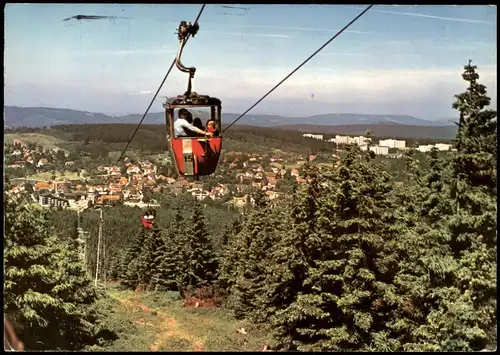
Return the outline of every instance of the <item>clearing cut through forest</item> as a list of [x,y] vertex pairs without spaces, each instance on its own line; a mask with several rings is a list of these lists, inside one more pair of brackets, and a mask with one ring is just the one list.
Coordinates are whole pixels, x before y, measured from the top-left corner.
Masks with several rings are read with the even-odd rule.
[[106,351],[250,351],[261,351],[268,343],[266,338],[267,332],[261,327],[253,326],[246,321],[238,321],[225,309],[194,307],[184,304],[176,292],[157,292],[121,290],[118,284],[107,284],[107,293],[113,302],[108,316],[113,319],[112,323],[121,324],[120,338],[102,349]]

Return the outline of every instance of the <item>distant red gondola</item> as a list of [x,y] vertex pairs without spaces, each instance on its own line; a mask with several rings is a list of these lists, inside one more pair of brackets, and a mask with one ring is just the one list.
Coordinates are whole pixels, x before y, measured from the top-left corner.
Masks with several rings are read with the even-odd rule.
[[153,209],[147,209],[141,217],[141,221],[144,229],[153,229],[155,223],[156,217],[156,211]]

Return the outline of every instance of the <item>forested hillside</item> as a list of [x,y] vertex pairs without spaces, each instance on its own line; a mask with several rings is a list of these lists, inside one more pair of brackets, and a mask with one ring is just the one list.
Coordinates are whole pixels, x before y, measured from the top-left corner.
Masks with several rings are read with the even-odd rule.
[[[371,151],[361,151],[357,145],[348,145],[344,154],[327,163],[307,162],[301,169],[301,176],[307,183],[290,185],[290,190],[282,199],[270,201],[261,189],[252,196],[253,204],[239,213],[222,206],[207,206],[185,195],[157,197],[160,203],[155,230],[140,229],[139,219],[143,211],[123,206],[103,210],[107,247],[102,270],[106,280],[118,283],[124,294],[132,292],[162,298],[174,292],[188,306],[204,309],[191,322],[195,324],[215,308],[229,310],[232,318],[224,318],[224,322],[245,321],[256,329],[269,329],[265,350],[282,351],[475,351],[496,349],[497,275],[496,217],[497,213],[497,112],[486,108],[491,101],[470,61],[461,75],[468,86],[466,91],[455,96],[453,104],[459,119],[454,151],[441,156],[435,149],[420,163],[413,149],[406,150],[398,182],[391,171],[377,160]],[[5,197],[5,282],[5,309],[26,349],[110,350],[118,340],[128,337],[124,324],[113,320],[116,312],[98,306],[118,291],[104,293],[89,280],[95,273],[96,239],[87,245],[86,258],[82,261],[76,241],[77,214],[69,211],[44,212],[21,198]],[[50,130],[51,134],[82,140],[84,145],[102,141],[114,135],[117,143],[128,135],[115,129],[100,130],[95,126],[60,126]],[[251,150],[263,149],[275,139],[270,131],[250,128],[228,139],[228,144],[248,144]],[[281,132],[290,146],[305,152],[323,149],[324,142],[312,140],[302,149],[304,138]],[[80,223],[94,235],[98,232],[98,210],[80,213]],[[139,142],[152,140],[160,135],[146,127]],[[237,350],[253,350],[246,341],[240,344],[236,337],[229,340]],[[173,342],[150,349],[175,351],[183,347]]]
[[[6,129],[4,133],[36,133],[46,136],[51,136],[62,142],[60,147],[69,151],[96,157],[106,157],[110,152],[123,150],[137,126],[130,124],[87,124],[85,125],[60,125],[48,128],[18,128],[14,130]],[[332,151],[334,144],[324,141],[338,134],[345,134],[344,130],[334,131],[325,135],[323,140],[304,138],[303,133],[296,130],[292,130],[246,126],[233,126],[224,136],[223,151],[235,151],[245,153],[268,153],[277,148],[290,152],[301,154],[328,152]],[[130,145],[128,151],[140,154],[157,154],[168,151],[168,142],[166,138],[166,127],[158,125],[141,125]],[[399,135],[383,134],[384,130],[378,130],[378,134],[374,134],[374,138],[378,139],[395,138],[401,138],[407,140],[407,147],[416,144],[427,144],[435,141],[432,134],[426,138],[412,138],[411,134],[405,136],[402,130]],[[361,133],[361,128],[356,126],[353,132],[362,135],[369,126],[365,126]],[[447,138],[440,141],[446,142]]]

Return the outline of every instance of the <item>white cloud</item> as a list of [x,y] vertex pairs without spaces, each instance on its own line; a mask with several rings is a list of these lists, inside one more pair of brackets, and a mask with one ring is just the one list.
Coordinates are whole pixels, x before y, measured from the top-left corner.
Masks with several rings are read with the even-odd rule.
[[[330,112],[389,113],[414,115],[418,117],[454,117],[455,113],[451,107],[455,94],[463,92],[467,84],[461,76],[463,70],[461,66],[452,68],[348,70],[309,66],[305,66],[274,91],[251,112],[267,113],[272,112],[284,115],[325,113]],[[153,91],[143,89],[152,85],[155,90],[160,82],[157,76],[123,78],[123,80],[111,81],[96,77],[82,77],[82,81],[76,85],[56,85],[49,88],[32,87],[25,85],[6,83],[5,98],[6,104],[29,106],[43,105],[81,109],[97,112],[107,112],[124,111],[139,112],[147,107],[151,100]],[[225,112],[242,112],[267,92],[290,72],[290,68],[284,66],[259,69],[239,68],[223,68],[201,71],[196,75],[193,88],[196,92],[217,97],[222,100]],[[478,63],[479,82],[487,86],[488,94],[492,99],[492,108],[496,109],[497,82],[496,65],[482,65]],[[185,92],[187,77],[182,73],[173,72],[163,87],[156,102],[161,101],[160,97],[177,95]],[[161,104],[155,103],[151,111],[157,112],[162,110]],[[311,92],[316,97],[311,101]]]
[[322,53],[322,55],[333,56],[348,56],[363,57],[367,57],[372,56],[372,54],[366,53],[358,53],[340,52],[324,52],[326,53]]
[[470,51],[489,50],[497,52],[496,51],[497,47],[495,43],[477,42],[464,42],[457,44],[451,43],[447,41],[441,45],[442,48],[447,50],[462,51]]
[[[457,22],[472,23],[492,25],[496,25],[497,23],[480,20],[469,19],[450,17],[437,16],[410,12],[404,12],[394,11],[375,9],[370,9],[369,12],[375,12],[391,14],[407,16],[426,18],[433,19],[443,20]],[[361,10],[363,8],[356,8]]]
[[[271,94],[269,98],[277,99],[302,100],[314,92],[318,101],[334,103],[350,103],[355,104],[361,101],[365,103],[387,104],[405,101],[415,101],[419,102],[438,101],[444,102],[450,105],[454,95],[466,89],[466,82],[461,78],[462,68],[399,69],[389,70],[355,70],[343,71],[338,69],[320,68],[312,68],[301,73],[297,72]],[[282,68],[278,70],[273,68],[259,70],[255,69],[230,69],[224,72],[213,72],[200,74],[197,79],[197,84],[200,88],[200,92],[208,93],[215,96],[238,99],[252,97],[257,100],[288,74],[289,70]],[[487,86],[490,97],[495,98],[497,90],[496,66],[479,66],[478,71],[481,83]]]
[[92,56],[109,55],[123,56],[138,55],[173,54],[176,54],[177,48],[170,48],[166,49],[131,49],[109,50],[85,51],[78,55]]
[[277,34],[252,33],[234,32],[222,31],[204,31],[204,33],[216,34],[223,35],[244,36],[266,37],[279,38],[300,38],[298,37],[285,35]]
[[[277,26],[267,25],[249,25],[241,24],[234,27],[253,28],[259,28],[278,29],[282,30],[303,31],[310,31],[327,32],[331,32],[333,33],[338,31],[342,28],[340,27],[337,29],[318,28],[298,27]],[[377,35],[378,33],[370,31],[345,30],[344,32],[347,33],[361,34],[370,35]]]

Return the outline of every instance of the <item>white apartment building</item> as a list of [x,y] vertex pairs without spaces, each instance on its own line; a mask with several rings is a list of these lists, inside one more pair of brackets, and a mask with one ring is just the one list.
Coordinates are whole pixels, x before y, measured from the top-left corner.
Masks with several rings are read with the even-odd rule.
[[428,152],[435,146],[431,145],[420,145],[415,149],[421,152]]
[[450,144],[437,143],[434,145],[438,150],[443,151],[447,151],[451,149],[452,145]]
[[335,143],[340,144],[348,144],[349,142],[350,137],[348,136],[344,136],[336,135],[335,139],[333,139]]
[[[381,146],[373,145],[375,146],[370,146],[370,151],[373,151],[375,154],[380,155],[388,155],[389,153],[389,147]],[[361,150],[366,151],[367,149],[367,145],[362,145],[361,148]]]
[[352,139],[352,143],[359,145],[357,146],[367,145],[367,143],[372,139],[367,139],[367,138],[363,136],[359,136],[357,137],[353,137]]
[[319,135],[311,134],[305,133],[307,134],[303,134],[303,137],[307,138],[311,138],[316,139],[323,140],[323,135]]
[[431,151],[434,147],[440,151],[444,151],[453,150],[451,149],[452,145],[451,144],[437,143],[434,145],[419,145],[416,149],[421,152],[427,152]]
[[335,143],[340,144],[356,144],[360,146],[366,145],[368,141],[371,141],[371,139],[361,136],[356,137],[344,136],[336,135],[335,139],[330,140],[331,141],[333,140]]
[[380,140],[379,142],[379,146],[382,146],[390,148],[404,149],[406,146],[406,142],[403,140],[385,139],[387,140]]

